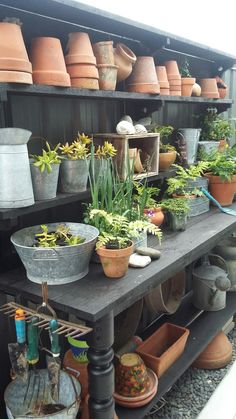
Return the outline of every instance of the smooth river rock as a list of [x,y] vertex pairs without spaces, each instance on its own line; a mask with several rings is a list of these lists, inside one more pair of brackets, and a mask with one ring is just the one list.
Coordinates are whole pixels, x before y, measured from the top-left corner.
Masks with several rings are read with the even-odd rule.
[[146,256],[150,256],[152,260],[153,259],[159,259],[161,255],[161,252],[159,250],[149,247],[141,247],[143,246],[136,248],[136,251],[138,254]]

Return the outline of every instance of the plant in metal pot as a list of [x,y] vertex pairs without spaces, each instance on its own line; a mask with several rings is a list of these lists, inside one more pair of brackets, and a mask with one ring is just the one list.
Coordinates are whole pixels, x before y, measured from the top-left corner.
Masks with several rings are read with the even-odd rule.
[[161,201],[161,205],[163,210],[167,211],[168,215],[168,219],[170,228],[174,231],[182,231],[186,229],[187,219],[189,211],[189,202],[187,199],[183,198],[168,198],[170,199],[165,199]]
[[100,181],[100,180],[104,181],[104,179],[108,170],[109,163],[113,158],[116,155],[117,151],[113,145],[113,144],[108,141],[104,141],[103,145],[99,145],[95,148],[92,144],[91,148],[90,171],[90,175],[93,182]]
[[190,67],[189,61],[188,61],[186,57],[185,59],[182,67],[180,67],[181,81],[181,95],[184,96],[191,96],[192,94],[193,85],[195,84],[196,80],[196,78],[193,78],[191,75],[189,67]]
[[53,150],[50,145],[46,140],[46,149],[43,149],[41,155],[35,154],[31,154],[30,164],[32,181],[33,188],[35,200],[42,200],[55,198],[56,196],[58,180],[60,163],[61,163],[61,158],[58,151],[60,144],[57,144]]
[[231,157],[230,152],[226,151],[224,152],[218,152],[215,157],[215,160],[209,162],[208,171],[205,175],[209,181],[209,188],[210,192],[215,199],[223,206],[231,205],[233,200],[234,195],[236,190],[236,161]]
[[68,193],[78,193],[86,190],[87,186],[88,178],[89,174],[90,152],[89,146],[93,140],[84,134],[79,134],[77,138],[70,145],[68,142],[59,147],[62,155],[62,161],[60,173],[60,188],[61,192]]
[[41,227],[42,231],[38,233],[35,234],[36,243],[35,244],[36,247],[44,247],[44,248],[60,246],[66,246],[66,245],[70,246],[80,244],[84,242],[86,238],[79,236],[81,235],[74,235],[70,232],[70,228],[67,226],[63,224],[59,224],[55,229],[55,231],[50,231],[49,233],[49,229],[47,225],[41,225]]

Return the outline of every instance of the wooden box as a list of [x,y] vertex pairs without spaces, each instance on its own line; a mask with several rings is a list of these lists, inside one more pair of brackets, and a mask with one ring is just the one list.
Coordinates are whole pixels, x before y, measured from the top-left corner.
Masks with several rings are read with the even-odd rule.
[[[117,150],[117,154],[114,158],[114,162],[116,165],[120,178],[123,179],[126,177],[128,170],[128,164],[132,167],[131,159],[132,150],[136,149],[140,151],[140,158],[143,166],[145,167],[145,162],[148,158],[148,163],[143,171],[134,170],[134,174],[136,179],[155,175],[159,173],[159,133],[147,133],[127,135],[126,134],[122,135],[111,133],[93,134],[93,140],[95,145],[102,145],[106,141],[110,141]],[[134,169],[139,166],[135,165]]]

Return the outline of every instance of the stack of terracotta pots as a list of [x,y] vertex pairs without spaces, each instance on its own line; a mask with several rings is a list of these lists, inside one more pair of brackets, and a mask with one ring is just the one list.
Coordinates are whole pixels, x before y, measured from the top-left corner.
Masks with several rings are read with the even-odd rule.
[[210,98],[214,98],[218,99],[220,97],[219,95],[216,78],[205,78],[207,79],[202,79],[200,80],[201,90],[201,96],[203,97]]
[[72,87],[82,88],[89,89],[99,89],[98,78],[98,70],[96,64],[96,59],[94,55],[90,39],[87,33],[81,32],[73,32],[75,33],[70,33],[67,45],[67,54],[65,57],[66,67],[71,79],[71,83]]
[[158,94],[160,93],[160,86],[158,82],[154,61],[153,57],[149,56],[141,56],[136,58],[137,60],[133,68],[133,70],[130,76],[126,82],[126,87],[127,91],[132,92]]
[[170,60],[172,61],[169,61],[165,62],[166,72],[167,70],[167,75],[170,87],[170,95],[175,96],[181,96],[181,74],[180,76],[178,65],[176,61]]
[[29,60],[22,35],[21,28],[18,24],[14,23],[4,22],[0,22],[0,82],[32,84],[32,66]]
[[156,72],[158,80],[160,87],[160,94],[163,95],[169,95],[170,93],[170,87],[165,66],[156,66]]
[[118,67],[119,66],[115,65],[113,45],[113,41],[104,41],[93,44],[93,50],[96,57],[98,69],[99,77],[99,88],[102,90],[115,90],[116,86],[117,78]]
[[69,87],[71,86],[69,74],[67,73],[61,43],[58,38],[48,37],[37,37],[32,40],[31,51],[31,58],[33,69],[33,80],[35,84],[51,85],[52,86]]

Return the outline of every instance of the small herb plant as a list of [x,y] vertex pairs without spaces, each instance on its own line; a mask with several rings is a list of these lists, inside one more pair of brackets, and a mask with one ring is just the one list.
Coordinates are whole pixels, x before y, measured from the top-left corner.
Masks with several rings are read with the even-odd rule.
[[75,236],[71,234],[69,228],[62,224],[63,225],[58,225],[58,226],[55,231],[49,232],[48,227],[45,225],[41,225],[42,232],[35,234],[36,242],[36,246],[38,247],[49,248],[60,246],[71,245],[75,245],[83,243],[86,239],[80,236]]
[[181,77],[186,78],[191,78],[192,76],[189,69],[189,62],[186,57],[184,63],[184,64],[181,68],[180,66],[180,71]]
[[53,149],[52,150],[48,142],[46,142],[46,151],[44,148],[42,151],[42,155],[37,155],[33,154],[29,156],[33,159],[33,162],[34,166],[38,167],[40,171],[40,172],[44,172],[45,170],[49,173],[53,172],[52,171],[52,165],[55,164],[60,164],[61,162],[61,158],[58,153],[58,151],[60,144],[57,144],[55,148]]
[[178,216],[183,215],[187,215],[189,211],[189,209],[188,200],[184,198],[172,198],[168,199],[162,200],[160,204],[163,210],[165,210]]
[[217,109],[215,108],[208,108],[207,113],[204,117],[202,123],[202,128],[200,140],[203,141],[219,141],[222,139],[229,140],[229,139],[233,133],[233,129],[229,120],[224,119],[223,117],[217,114]]

